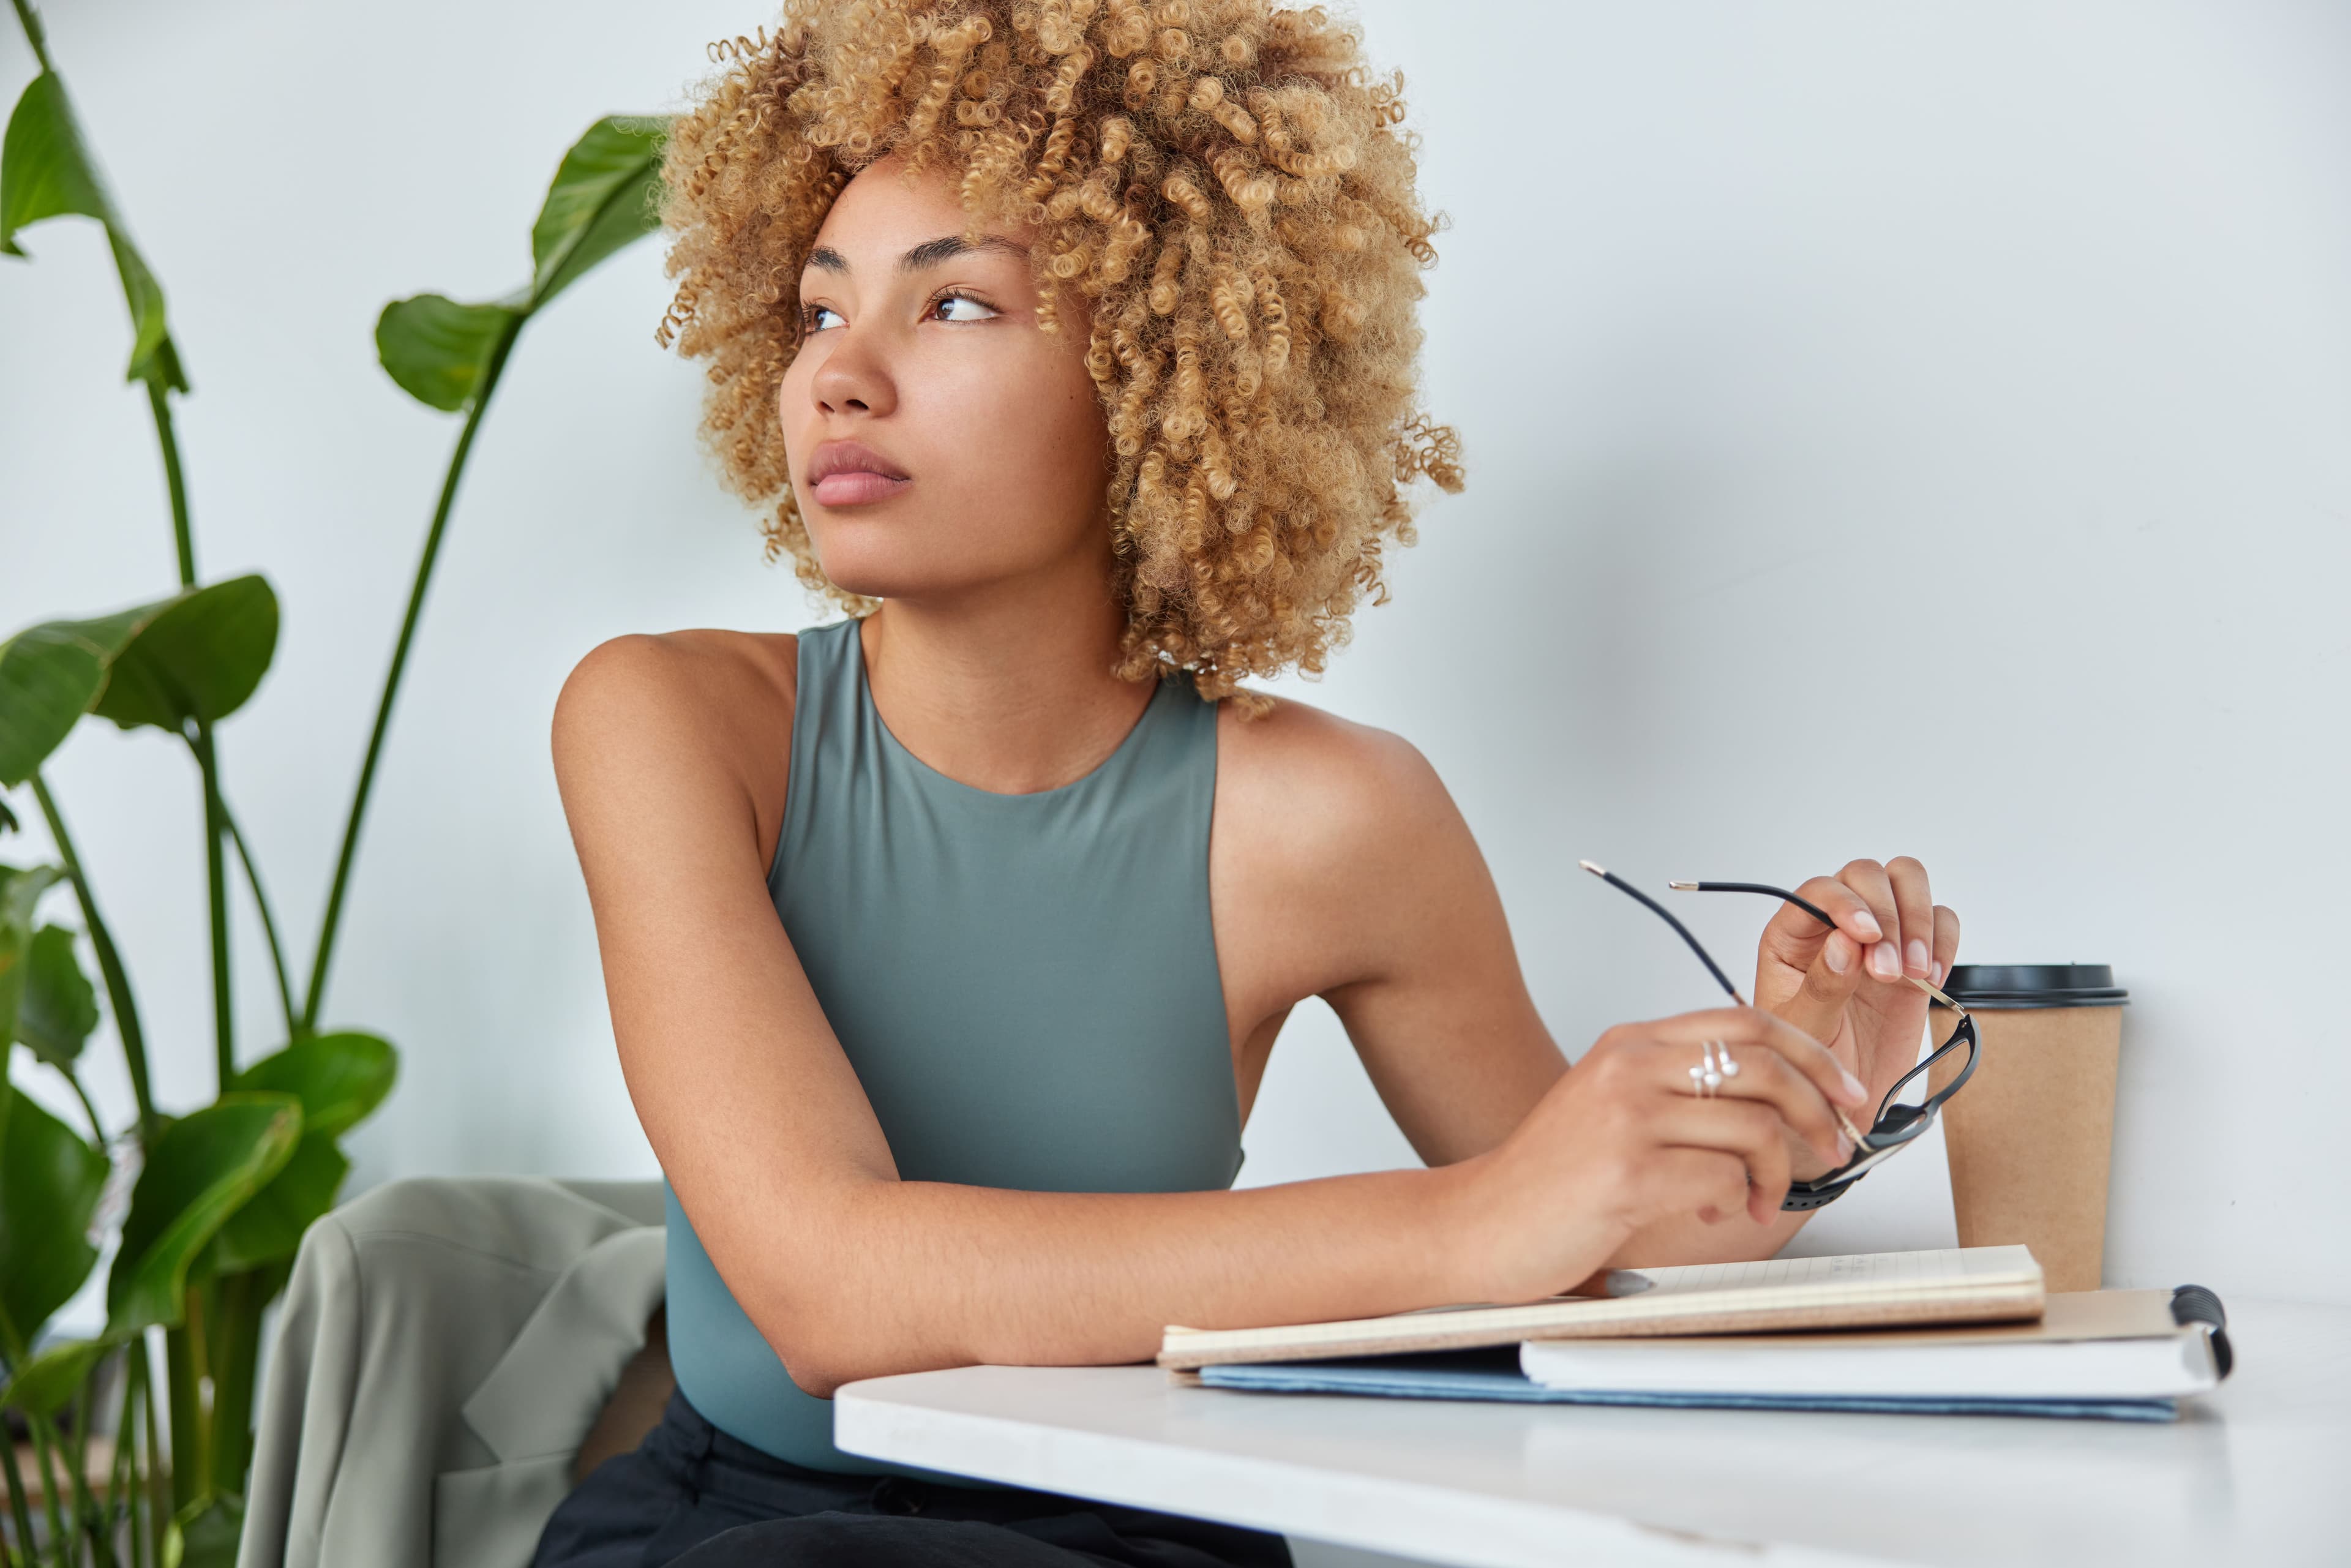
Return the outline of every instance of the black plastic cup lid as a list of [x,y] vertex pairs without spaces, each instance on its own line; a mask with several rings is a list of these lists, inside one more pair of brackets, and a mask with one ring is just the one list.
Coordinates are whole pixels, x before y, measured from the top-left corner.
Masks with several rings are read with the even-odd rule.
[[1941,989],[1966,1007],[1993,1009],[2009,1009],[2123,1006],[2128,1001],[2126,989],[2115,984],[2110,965],[2067,964],[2064,965],[1955,965]]

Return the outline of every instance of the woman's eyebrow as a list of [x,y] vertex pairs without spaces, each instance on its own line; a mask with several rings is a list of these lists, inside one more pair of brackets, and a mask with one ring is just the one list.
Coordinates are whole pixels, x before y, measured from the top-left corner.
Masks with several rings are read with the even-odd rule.
[[926,241],[911,248],[900,258],[900,273],[913,273],[939,264],[956,256],[977,251],[997,251],[1024,258],[1029,256],[1029,248],[999,235],[984,235],[975,242],[953,234]]
[[[1025,258],[1029,255],[1029,248],[1000,235],[985,235],[974,242],[954,234],[925,241],[906,251],[899,261],[901,274],[919,271],[960,256],[978,251],[996,251]],[[831,246],[820,246],[809,252],[803,268],[819,269],[845,275],[852,270],[845,256]]]

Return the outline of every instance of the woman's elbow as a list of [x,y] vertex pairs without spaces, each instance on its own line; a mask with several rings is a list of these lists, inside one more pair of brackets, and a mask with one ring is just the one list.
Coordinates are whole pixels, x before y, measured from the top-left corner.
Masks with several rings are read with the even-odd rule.
[[872,1346],[859,1343],[859,1336],[843,1323],[829,1303],[813,1302],[804,1294],[796,1301],[752,1314],[754,1323],[797,1387],[814,1397],[829,1399],[842,1384],[893,1369],[878,1364]]

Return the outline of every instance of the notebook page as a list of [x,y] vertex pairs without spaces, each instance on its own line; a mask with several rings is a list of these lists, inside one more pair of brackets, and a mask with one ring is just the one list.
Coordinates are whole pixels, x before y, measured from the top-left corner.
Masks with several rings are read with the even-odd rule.
[[1935,1322],[2038,1318],[2044,1301],[2042,1273],[2026,1248],[2013,1247],[1656,1269],[1649,1288],[1606,1298],[1557,1298],[1529,1305],[1466,1307],[1373,1319],[1234,1330],[1166,1329],[1158,1360],[1171,1369],[1236,1361],[1343,1355],[1470,1346],[1531,1339],[1897,1325]]
[[[1610,1281],[1611,1296],[1636,1295],[1648,1300],[1659,1295],[1768,1286],[1823,1287],[1823,1300],[1839,1300],[1842,1287],[1865,1288],[1961,1282],[1970,1277],[2030,1268],[2025,1248],[2007,1247],[1939,1249],[1680,1266],[1614,1271]],[[1634,1281],[1646,1281],[1645,1290]]]

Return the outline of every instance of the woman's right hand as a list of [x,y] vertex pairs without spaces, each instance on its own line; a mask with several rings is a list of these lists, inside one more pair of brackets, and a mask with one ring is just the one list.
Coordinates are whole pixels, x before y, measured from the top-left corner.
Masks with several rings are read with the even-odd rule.
[[[1477,1299],[1500,1302],[1537,1299],[1568,1291],[1603,1267],[1636,1231],[1659,1220],[1692,1215],[1710,1225],[1744,1208],[1759,1226],[1776,1219],[1792,1178],[1790,1133],[1833,1167],[1849,1157],[1852,1148],[1835,1113],[1865,1104],[1867,1093],[1819,1041],[1768,1012],[1726,1008],[1612,1028],[1551,1088],[1504,1144],[1466,1164],[1468,1275]],[[1739,1068],[1712,1098],[1698,1098],[1690,1073],[1709,1040],[1723,1043]]]

